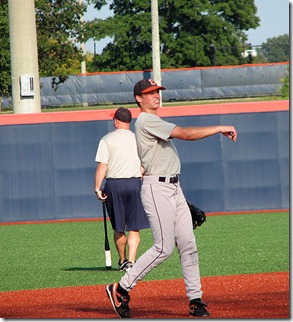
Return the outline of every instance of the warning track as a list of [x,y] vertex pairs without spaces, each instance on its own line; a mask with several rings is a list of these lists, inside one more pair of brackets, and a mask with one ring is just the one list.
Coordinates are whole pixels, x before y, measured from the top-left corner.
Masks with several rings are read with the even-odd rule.
[[[254,318],[258,319],[279,318],[289,318],[289,272],[237,275],[209,277],[202,277],[203,300],[208,304],[208,308],[211,313],[211,318]],[[94,286],[86,286],[17,291],[0,293],[0,317],[5,318],[80,318],[113,318],[117,317],[112,308],[105,291],[105,285],[98,285]],[[185,294],[185,286],[182,279],[174,280],[148,281],[141,281],[130,293],[131,298],[130,305],[132,318],[161,318],[165,319],[178,318],[189,318],[188,309],[188,300]]]

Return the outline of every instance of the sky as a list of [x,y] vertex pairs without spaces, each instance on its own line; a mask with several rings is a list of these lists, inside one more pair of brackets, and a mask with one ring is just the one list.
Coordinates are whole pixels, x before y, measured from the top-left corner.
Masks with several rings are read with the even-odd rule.
[[256,30],[251,29],[246,33],[248,36],[248,43],[251,43],[253,47],[253,45],[260,45],[268,39],[274,37],[286,34],[289,34],[289,0],[255,0],[255,4],[257,8],[257,15],[260,19],[260,25]]
[[[247,42],[252,44],[252,46],[257,46],[267,41],[268,38],[270,38],[286,34],[289,34],[289,1],[290,1],[292,7],[292,0],[259,0],[255,0],[255,4],[257,8],[257,15],[260,19],[260,25],[256,30],[251,29],[245,33],[248,35],[248,40]],[[109,16],[111,16],[111,11],[106,8],[102,8],[102,10],[98,11],[91,6],[88,11],[84,17],[85,20],[90,20],[95,18],[99,18],[104,19]],[[100,54],[104,46],[109,42],[110,38],[106,38],[106,40],[95,42],[96,48],[96,53]],[[94,41],[90,41],[86,43],[86,51],[94,52]]]

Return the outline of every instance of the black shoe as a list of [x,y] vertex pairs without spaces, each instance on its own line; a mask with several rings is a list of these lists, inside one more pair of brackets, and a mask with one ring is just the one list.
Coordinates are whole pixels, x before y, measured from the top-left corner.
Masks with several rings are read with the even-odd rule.
[[115,311],[120,318],[130,318],[130,310],[128,304],[130,300],[130,299],[129,295],[122,295],[117,292],[118,283],[114,283],[116,284],[111,284],[106,287],[106,291],[108,296]]
[[128,262],[129,262],[128,259],[125,259],[122,264],[119,260],[118,263],[118,269],[119,271],[122,270],[126,271]]
[[206,310],[207,304],[201,301],[201,299],[194,299],[196,300],[191,300],[190,303],[189,311],[190,315],[198,317],[210,316],[210,313]]

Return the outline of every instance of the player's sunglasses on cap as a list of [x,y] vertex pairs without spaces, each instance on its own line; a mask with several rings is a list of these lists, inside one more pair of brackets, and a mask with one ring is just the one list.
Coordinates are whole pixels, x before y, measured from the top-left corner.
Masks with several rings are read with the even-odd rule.
[[161,86],[157,85],[155,81],[151,79],[143,79],[136,83],[134,87],[134,97],[137,95],[143,94],[154,91],[155,90],[163,90],[167,89],[163,86]]

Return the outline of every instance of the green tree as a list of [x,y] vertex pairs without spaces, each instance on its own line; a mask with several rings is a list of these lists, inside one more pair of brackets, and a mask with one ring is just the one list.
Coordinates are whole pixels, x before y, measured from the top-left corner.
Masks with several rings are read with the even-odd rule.
[[[245,31],[255,28],[259,25],[259,19],[256,15],[256,8],[253,0],[168,0],[159,0],[159,19],[161,54],[161,68],[172,68],[202,66],[211,66],[216,58],[216,65],[230,65],[242,63],[241,51],[247,38]],[[130,1],[126,0],[115,0],[111,1],[101,0],[95,0],[95,8],[100,10],[107,2],[114,15],[104,20],[96,19],[87,24],[87,37],[98,41],[108,36],[112,39],[97,58],[99,70],[109,71],[114,70],[135,70],[152,68],[151,1],[141,0]],[[216,50],[215,57],[211,55],[210,44],[214,44]]]
[[288,99],[290,94],[289,95],[290,91],[290,82],[289,71],[289,67],[287,71],[287,72],[284,78],[282,80],[281,78],[282,85],[281,90],[281,94],[284,99]]
[[[79,44],[83,41],[84,25],[81,19],[87,8],[87,3],[80,4],[79,0],[35,0],[36,12],[37,37],[38,41],[38,56],[40,76],[58,76],[60,83],[67,79],[65,76],[80,73],[80,63],[82,59],[82,53]],[[9,32],[8,9],[8,0],[0,0],[0,61],[1,65],[0,78],[0,96],[7,96],[11,95],[11,70],[10,55]]]
[[289,34],[285,34],[283,35],[267,39],[267,41],[261,45],[261,51],[264,57],[266,58],[267,62],[288,62],[290,57],[290,56]]
[[80,63],[82,59],[82,54],[79,45],[83,38],[83,25],[81,18],[86,10],[86,4],[79,4],[79,0],[36,0],[36,18],[38,42],[38,52],[40,76],[66,75],[75,74],[80,72]]
[[0,110],[1,112],[2,98],[4,96],[8,96],[11,92],[11,82],[10,59],[10,49],[8,21],[8,5],[6,1],[0,1],[0,58],[0,64],[1,68],[0,73]]

